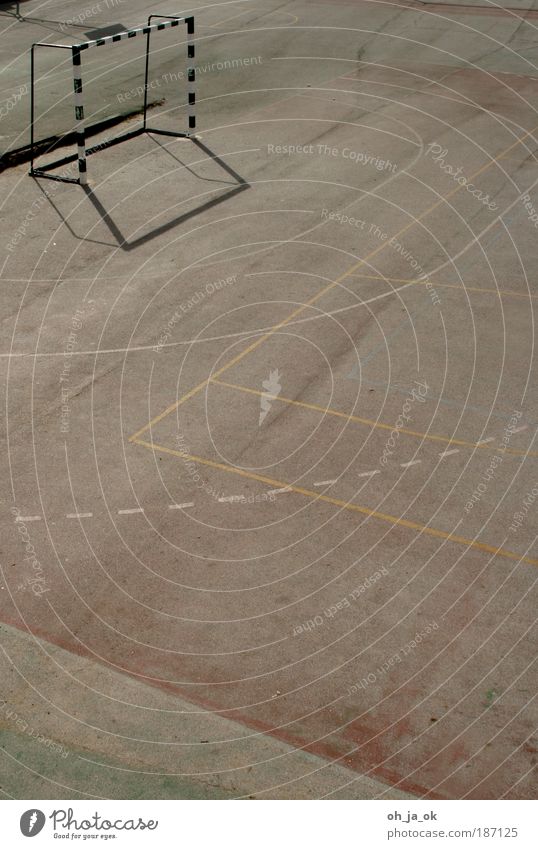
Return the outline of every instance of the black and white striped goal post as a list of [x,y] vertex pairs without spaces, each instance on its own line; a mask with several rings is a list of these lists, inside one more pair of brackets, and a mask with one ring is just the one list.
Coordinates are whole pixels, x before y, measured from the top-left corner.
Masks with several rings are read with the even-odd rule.
[[[195,105],[196,101],[195,90],[196,73],[193,61],[195,57],[195,45],[194,41],[195,25],[194,16],[185,17],[154,14],[149,16],[147,26],[125,31],[93,40],[71,45],[64,45],[48,43],[33,43],[31,50],[31,97],[30,146],[31,160],[30,175],[66,182],[87,185],[87,157],[93,153],[146,132],[182,138],[193,137],[196,127]],[[82,70],[82,58],[84,51],[140,36],[146,35],[146,46],[143,121],[142,127],[89,148],[86,147],[86,129],[84,117],[84,108]],[[77,145],[77,153],[48,164],[39,168],[33,167],[36,155],[35,126],[35,94],[34,90],[35,74],[35,50],[40,47],[71,50],[74,86],[74,110],[75,118],[74,131],[66,136],[64,140],[73,138]],[[188,129],[184,133],[148,127],[147,123],[149,59],[150,55],[150,37],[152,32],[180,26],[185,24],[187,37],[187,70],[186,81]],[[49,173],[54,169],[78,160],[78,177]],[[160,23],[152,23],[153,18],[160,18]]]

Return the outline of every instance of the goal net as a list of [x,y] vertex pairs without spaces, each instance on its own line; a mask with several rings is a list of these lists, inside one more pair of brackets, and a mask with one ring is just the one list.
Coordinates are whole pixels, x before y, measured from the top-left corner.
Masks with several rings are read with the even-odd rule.
[[[147,26],[121,32],[72,45],[65,45],[46,43],[34,43],[31,50],[31,115],[30,136],[31,160],[30,175],[83,185],[87,185],[87,157],[93,153],[145,132],[178,137],[192,137],[196,128],[195,105],[195,71],[194,16],[185,17],[153,14],[148,17]],[[144,84],[136,89],[143,99],[142,113],[143,117],[142,126],[90,148],[86,143],[85,102],[83,75],[84,57],[87,51],[114,45],[138,37],[146,37],[145,54]],[[63,140],[73,139],[77,147],[77,153],[39,167],[35,166],[38,143],[35,138],[36,121],[35,116],[35,52],[37,48],[50,48],[70,51],[73,75],[74,107],[74,120],[73,129]],[[186,30],[185,84],[186,100],[186,125],[183,131],[149,127],[147,121],[150,59],[152,36],[161,31],[178,27]],[[50,173],[59,167],[77,161],[78,176]],[[127,93],[117,96],[119,100],[127,97]]]

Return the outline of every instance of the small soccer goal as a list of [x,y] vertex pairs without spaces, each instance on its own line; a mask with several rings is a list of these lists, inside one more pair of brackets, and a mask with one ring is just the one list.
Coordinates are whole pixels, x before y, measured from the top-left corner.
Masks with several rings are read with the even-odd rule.
[[[146,132],[182,138],[192,137],[196,128],[195,105],[195,70],[194,66],[195,48],[194,39],[195,23],[194,16],[185,17],[153,14],[149,16],[147,26],[110,35],[94,40],[71,45],[66,45],[47,43],[33,43],[31,50],[31,103],[30,146],[31,160],[30,175],[71,183],[87,185],[87,157],[91,154]],[[86,131],[84,117],[84,107],[82,73],[82,58],[84,51],[117,43],[141,35],[146,37],[143,118],[142,127],[88,148],[86,146]],[[73,136],[77,146],[77,153],[40,167],[34,167],[36,155],[35,126],[35,48],[49,48],[70,50],[72,58],[74,89],[74,108],[75,120]],[[188,129],[176,132],[147,126],[148,91],[148,80],[150,57],[150,37],[153,32],[180,26],[186,26],[187,62],[186,84]],[[57,168],[78,160],[78,177],[49,173]],[[154,18],[160,19],[159,23],[151,23]]]

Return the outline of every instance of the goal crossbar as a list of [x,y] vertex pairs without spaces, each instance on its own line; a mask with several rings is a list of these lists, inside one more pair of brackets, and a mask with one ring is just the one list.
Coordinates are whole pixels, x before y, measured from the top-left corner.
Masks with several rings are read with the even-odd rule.
[[[136,28],[93,40],[71,45],[36,42],[31,47],[31,100],[30,143],[31,165],[29,174],[69,183],[87,184],[87,156],[118,143],[132,138],[145,132],[184,138],[192,137],[196,126],[195,105],[196,101],[195,90],[196,69],[191,62],[195,57],[194,30],[194,16],[185,17],[155,14],[149,16],[147,26]],[[88,148],[86,146],[86,130],[84,118],[83,86],[82,81],[82,55],[83,51],[136,37],[140,35],[146,35],[146,43],[143,118],[142,127]],[[78,152],[38,168],[34,167],[36,142],[35,141],[35,61],[34,52],[37,47],[43,47],[70,50],[72,55],[75,118],[74,131]],[[147,123],[149,62],[150,52],[150,36],[152,32],[179,26],[185,24],[187,35],[187,99],[188,131],[178,132],[148,127]],[[47,173],[53,169],[78,160],[78,177]],[[151,23],[153,18],[161,19],[159,23]]]

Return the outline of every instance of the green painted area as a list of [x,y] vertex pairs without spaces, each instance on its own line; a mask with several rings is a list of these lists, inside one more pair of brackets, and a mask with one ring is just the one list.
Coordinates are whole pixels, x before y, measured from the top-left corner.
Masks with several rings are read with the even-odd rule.
[[92,756],[65,746],[67,757],[28,737],[3,727],[0,731],[0,794],[6,798],[61,799],[84,799],[93,797],[111,799],[187,799],[192,800],[233,799],[238,795],[214,785],[219,781],[218,776],[208,776],[208,782],[195,778],[138,773],[132,768],[126,772],[118,761],[97,756],[98,763],[92,763],[85,759]]
[[491,689],[486,692],[486,698],[485,707],[490,707],[498,697],[499,693],[495,690]]

